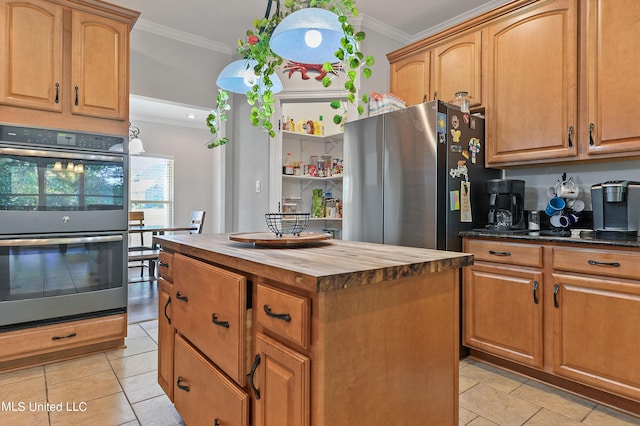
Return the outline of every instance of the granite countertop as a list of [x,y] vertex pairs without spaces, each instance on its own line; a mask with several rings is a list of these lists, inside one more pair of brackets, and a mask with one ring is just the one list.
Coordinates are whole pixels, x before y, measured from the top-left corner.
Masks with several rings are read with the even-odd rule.
[[495,239],[524,240],[534,242],[550,242],[576,244],[582,244],[623,247],[640,248],[640,237],[628,237],[621,235],[613,235],[604,237],[596,234],[594,231],[585,229],[574,229],[569,236],[563,236],[550,230],[536,231],[526,231],[511,233],[472,230],[459,232],[459,235],[465,237],[471,237]]
[[473,264],[473,256],[469,254],[409,247],[337,240],[330,240],[296,248],[275,248],[255,246],[251,243],[232,241],[228,239],[229,234],[186,234],[154,237],[154,241],[160,244],[163,249],[181,253],[226,267],[278,281],[316,292],[330,291],[408,277],[456,269]]

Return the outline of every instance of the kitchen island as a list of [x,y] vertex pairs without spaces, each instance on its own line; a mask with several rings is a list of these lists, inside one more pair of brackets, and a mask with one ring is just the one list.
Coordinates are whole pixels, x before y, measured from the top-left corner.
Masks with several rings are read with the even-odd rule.
[[163,247],[160,260],[159,345],[158,380],[187,424],[280,425],[369,425],[458,424],[459,292],[459,270],[474,260],[469,254],[394,246],[333,240],[295,248],[268,248],[228,240],[227,234],[201,235],[158,236],[154,240]]

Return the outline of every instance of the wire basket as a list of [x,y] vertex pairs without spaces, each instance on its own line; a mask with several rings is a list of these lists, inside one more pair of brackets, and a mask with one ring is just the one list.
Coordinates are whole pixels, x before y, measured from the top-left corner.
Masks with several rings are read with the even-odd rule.
[[302,231],[307,227],[309,221],[310,213],[266,213],[264,218],[269,229],[279,237],[281,237],[286,234],[291,234],[298,237]]

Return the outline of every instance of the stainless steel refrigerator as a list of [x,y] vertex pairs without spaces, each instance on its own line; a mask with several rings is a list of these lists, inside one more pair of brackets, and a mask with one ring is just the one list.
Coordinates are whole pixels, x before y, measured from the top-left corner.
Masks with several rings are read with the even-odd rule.
[[344,176],[343,239],[457,251],[462,248],[458,231],[486,226],[489,198],[485,190],[485,180],[500,178],[500,170],[484,168],[485,138],[485,124],[482,118],[461,112],[459,108],[439,101],[433,101],[404,109],[346,123],[344,135]]

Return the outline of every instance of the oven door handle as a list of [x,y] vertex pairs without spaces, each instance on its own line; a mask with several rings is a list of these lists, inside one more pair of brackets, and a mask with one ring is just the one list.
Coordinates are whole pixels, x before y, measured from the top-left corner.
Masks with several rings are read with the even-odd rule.
[[0,247],[9,246],[38,246],[47,245],[70,244],[93,243],[98,243],[124,241],[122,235],[112,235],[108,236],[80,237],[52,238],[22,239],[5,239],[7,240],[0,239]]
[[106,155],[71,152],[28,149],[0,146],[0,155],[9,155],[34,157],[51,158],[72,159],[90,161],[99,161],[124,163],[124,156]]

